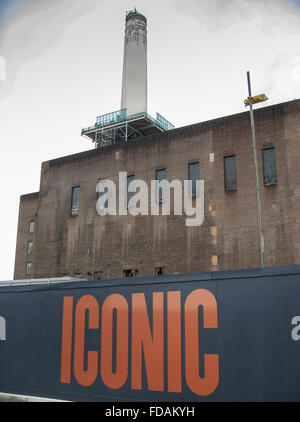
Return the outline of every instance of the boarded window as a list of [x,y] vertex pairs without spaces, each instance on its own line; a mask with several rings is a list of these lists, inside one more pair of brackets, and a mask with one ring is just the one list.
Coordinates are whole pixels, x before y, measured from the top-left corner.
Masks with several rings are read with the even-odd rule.
[[35,226],[35,222],[33,221],[32,220],[29,224],[29,233],[34,233]]
[[26,275],[32,274],[31,273],[31,263],[29,262],[27,263],[26,264]]
[[31,254],[32,253],[33,243],[32,241],[29,241],[27,245],[27,254]]
[[135,176],[133,175],[129,175],[131,176],[127,176],[127,207],[130,200],[135,194],[135,192],[133,192],[129,191],[129,185],[131,184],[130,188],[131,188],[132,191],[134,187],[134,180]]
[[[157,183],[156,190],[156,201],[160,203],[165,199],[165,194],[163,188],[163,186],[159,186]],[[155,171],[155,178],[157,182],[159,182],[163,180],[166,180],[166,170],[164,169],[160,169]]]
[[78,215],[79,213],[80,192],[80,187],[77,186],[72,188],[72,194],[71,211],[71,215],[74,216]]
[[103,272],[97,271],[98,272],[94,272],[94,280],[101,280],[103,276]]
[[196,181],[199,180],[200,175],[199,168],[199,162],[197,162],[189,164],[188,171],[188,179],[192,181],[192,190],[190,193],[192,198],[194,198],[199,195],[199,192],[197,192],[196,185]]
[[224,157],[224,173],[225,191],[228,192],[236,191],[237,189],[237,185],[236,164],[236,158],[233,154],[233,156]]
[[273,148],[263,149],[263,162],[264,184],[267,185],[273,185],[277,184],[277,175],[276,160],[276,156],[275,149]]
[[[99,192],[101,191],[96,190],[96,194],[97,200],[105,193],[103,192]],[[98,183],[97,187],[98,189],[98,185],[99,185]],[[100,180],[99,183],[101,182]]]

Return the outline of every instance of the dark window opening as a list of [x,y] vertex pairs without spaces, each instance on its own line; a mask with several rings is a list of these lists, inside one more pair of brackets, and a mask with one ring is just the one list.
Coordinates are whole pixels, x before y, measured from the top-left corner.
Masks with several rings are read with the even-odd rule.
[[269,148],[262,151],[263,155],[263,164],[264,184],[267,186],[272,185],[276,185],[277,183],[277,175],[276,156],[275,149],[273,148]]
[[[96,191],[97,199],[97,200],[102,196],[105,194],[107,194],[108,190],[108,187],[105,183],[104,188],[105,188],[104,191],[96,190],[98,191]],[[103,182],[104,184],[103,180],[100,180],[97,186],[97,189],[101,189],[100,188],[103,190]],[[108,205],[108,199],[107,199],[104,205],[104,207],[107,207]]]
[[72,216],[76,216],[79,214],[79,210],[80,192],[80,187],[77,186],[72,188],[72,197],[71,210],[71,214]]
[[233,156],[224,157],[224,170],[225,190],[227,192],[232,192],[237,190],[237,185],[236,164],[236,158],[233,154]]
[[124,278],[129,277],[133,277],[133,269],[126,269],[128,270],[123,270],[123,276]]
[[155,270],[155,276],[160,276],[166,274],[166,268],[164,267],[156,267]]
[[33,242],[31,241],[29,241],[27,247],[27,254],[31,254],[32,252],[33,246]]
[[131,190],[134,186],[134,180],[135,176],[133,175],[129,175],[131,176],[127,176],[127,206],[128,206],[130,199],[134,196],[135,192],[129,191],[129,186],[131,183]]
[[199,180],[200,175],[199,168],[199,162],[197,162],[189,164],[188,169],[188,178],[191,182],[192,180],[192,185],[191,189],[192,189],[190,193],[192,198],[194,198],[197,196],[199,196],[199,191],[198,193],[197,188],[196,181]]
[[94,272],[94,280],[101,280],[103,275],[103,272],[97,271],[98,272]]
[[[165,198],[165,194],[163,190],[163,186],[159,186],[157,183],[156,190],[156,200],[158,203],[162,203]],[[166,180],[166,170],[164,169],[160,169],[155,171],[155,179],[158,183],[159,182],[163,180]]]

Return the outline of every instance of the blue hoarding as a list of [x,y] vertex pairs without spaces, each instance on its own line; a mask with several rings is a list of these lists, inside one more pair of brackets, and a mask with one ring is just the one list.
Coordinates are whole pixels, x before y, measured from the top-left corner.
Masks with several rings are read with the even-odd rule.
[[0,391],[4,392],[79,401],[158,401],[162,402],[241,401],[300,401],[300,265],[274,268],[214,272],[138,278],[4,287],[0,287]]

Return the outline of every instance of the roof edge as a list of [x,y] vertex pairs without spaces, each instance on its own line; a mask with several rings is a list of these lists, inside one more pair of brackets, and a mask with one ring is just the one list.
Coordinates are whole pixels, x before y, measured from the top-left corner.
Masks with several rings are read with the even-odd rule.
[[[243,111],[245,112],[238,113],[217,118],[202,122],[192,124],[172,129],[161,133],[157,135],[150,135],[143,137],[99,148],[94,148],[78,153],[53,159],[42,163],[42,167],[49,167],[58,166],[61,164],[83,159],[94,156],[100,153],[104,153],[119,149],[128,144],[133,144],[141,141],[145,142],[155,137],[160,140],[165,139],[169,139],[173,137],[182,136],[189,133],[195,134],[198,131],[205,131],[228,124],[231,121],[239,122],[248,119],[249,115],[249,111]],[[268,113],[285,108],[291,108],[295,107],[300,109],[300,99],[296,99],[260,108],[255,110],[254,111],[255,117],[258,119]]]

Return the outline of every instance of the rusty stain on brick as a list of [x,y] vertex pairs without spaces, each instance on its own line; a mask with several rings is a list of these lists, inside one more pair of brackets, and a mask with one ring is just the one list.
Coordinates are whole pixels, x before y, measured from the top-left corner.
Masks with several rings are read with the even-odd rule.
[[210,229],[211,234],[213,237],[217,237],[217,227],[216,226],[212,226]]
[[155,268],[163,267],[167,267],[167,263],[165,262],[156,262],[155,264]]
[[212,255],[211,258],[211,262],[213,266],[217,266],[218,264],[218,256],[216,255]]
[[216,211],[216,201],[212,201],[210,206],[209,207],[209,211]]

